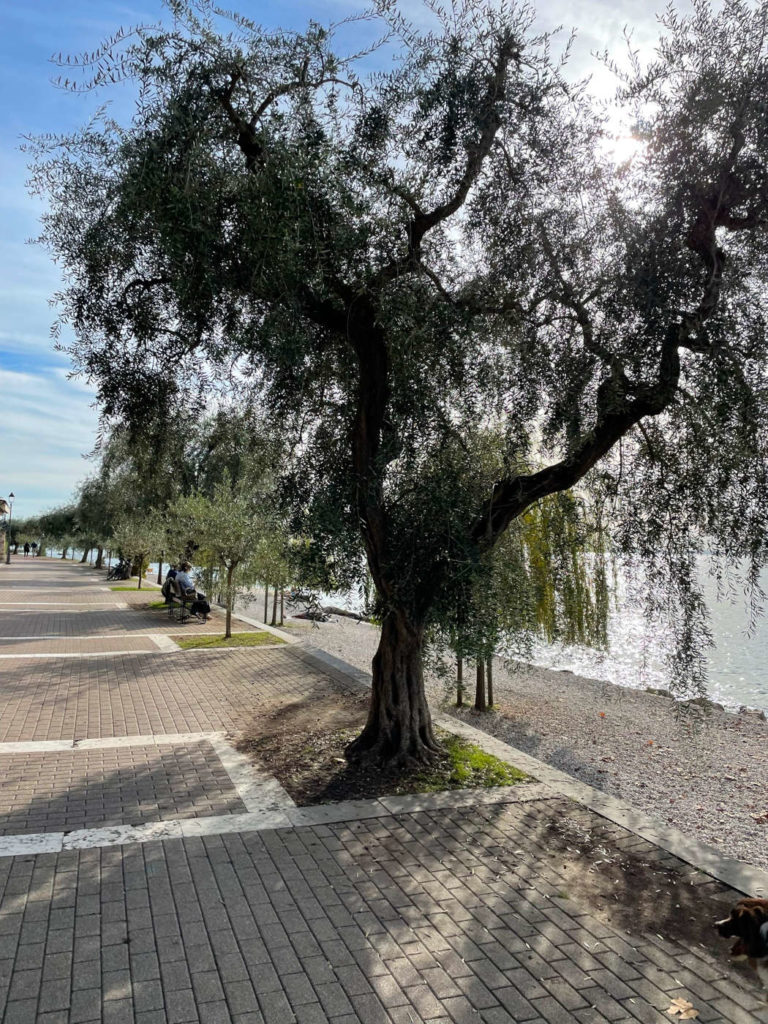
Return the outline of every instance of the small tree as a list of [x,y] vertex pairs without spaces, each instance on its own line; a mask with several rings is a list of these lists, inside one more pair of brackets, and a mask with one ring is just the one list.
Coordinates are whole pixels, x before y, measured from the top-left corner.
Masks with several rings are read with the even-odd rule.
[[66,558],[67,549],[74,543],[73,539],[77,531],[76,510],[74,505],[66,505],[51,510],[39,516],[39,526],[42,534],[44,534],[48,541],[60,546],[62,551],[62,558]]
[[159,551],[163,542],[163,536],[156,512],[142,515],[138,514],[126,515],[116,523],[113,534],[114,543],[123,558],[131,563],[138,576],[138,589],[141,589],[144,573],[152,556]]
[[265,509],[259,502],[259,491],[252,487],[249,480],[234,485],[226,475],[224,480],[215,486],[210,496],[198,493],[180,500],[175,507],[174,514],[179,522],[198,543],[204,562],[209,556],[213,565],[218,568],[221,591],[224,597],[226,609],[225,637],[231,637],[231,620],[236,598],[239,592],[256,581],[259,573],[257,554],[260,545],[269,529],[269,517]]
[[114,501],[106,474],[100,473],[85,480],[78,488],[75,516],[84,551],[82,561],[86,560],[88,550],[94,547],[98,550],[94,568],[101,569],[103,564],[103,550],[105,541],[110,537],[115,511],[113,507]]
[[492,705],[492,660],[495,653],[518,657],[528,655],[535,639],[601,648],[607,645],[609,603],[613,574],[610,569],[605,526],[600,512],[602,500],[577,499],[569,491],[545,499],[514,523],[481,566],[466,574],[467,584],[451,603],[438,606],[440,617],[429,636],[436,667],[442,663],[441,651],[448,647],[456,656],[457,706],[462,706],[464,694],[464,659],[469,658],[476,662],[476,710]]

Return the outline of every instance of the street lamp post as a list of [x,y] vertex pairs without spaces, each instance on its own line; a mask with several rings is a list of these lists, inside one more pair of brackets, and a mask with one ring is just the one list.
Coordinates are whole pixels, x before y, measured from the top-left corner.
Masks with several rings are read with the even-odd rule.
[[10,564],[11,558],[11,526],[13,501],[15,497],[14,493],[12,491],[8,497],[9,511],[7,523],[7,532],[6,555],[6,564]]

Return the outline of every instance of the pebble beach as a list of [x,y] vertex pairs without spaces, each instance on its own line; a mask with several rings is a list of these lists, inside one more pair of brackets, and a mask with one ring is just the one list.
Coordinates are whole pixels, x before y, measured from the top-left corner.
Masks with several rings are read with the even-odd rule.
[[[456,709],[452,684],[431,673],[427,680],[430,702],[592,786],[623,799],[690,836],[748,863],[768,868],[768,723],[755,713],[733,713],[716,708],[682,707],[668,697],[592,679],[567,671],[557,671],[496,659],[494,666],[495,710],[481,715],[469,709]],[[368,672],[378,641],[378,630],[369,624],[335,615],[333,620],[317,626],[294,617],[286,620],[290,630],[305,635],[310,643]],[[466,680],[473,690],[473,673],[465,673]]]

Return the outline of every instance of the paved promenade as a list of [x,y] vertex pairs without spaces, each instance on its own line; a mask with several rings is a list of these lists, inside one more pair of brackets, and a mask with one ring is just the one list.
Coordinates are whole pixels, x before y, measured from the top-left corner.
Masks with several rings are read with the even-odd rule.
[[[180,633],[220,632],[221,620],[178,628],[161,612],[136,606],[157,596],[110,590],[101,574],[68,562],[18,558],[0,569],[0,1021],[5,1024],[237,1022],[241,1024],[511,1024],[663,1024],[672,999],[689,999],[705,1024],[753,1024],[768,1017],[755,985],[699,943],[680,943],[667,933],[676,905],[660,906],[657,922],[632,924],[632,909],[613,907],[595,866],[616,853],[639,857],[678,881],[683,908],[699,900],[713,919],[740,894],[540,783],[480,795],[394,799],[316,808],[296,808],[281,787],[235,752],[230,742],[253,718],[288,700],[311,700],[329,681],[287,647],[180,651],[172,638]],[[591,862],[577,840],[589,835]]]

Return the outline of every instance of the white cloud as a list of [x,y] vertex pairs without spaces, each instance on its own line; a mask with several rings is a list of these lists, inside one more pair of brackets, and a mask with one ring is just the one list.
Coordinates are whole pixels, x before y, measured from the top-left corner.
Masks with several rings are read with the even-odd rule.
[[82,457],[94,447],[98,422],[98,411],[92,408],[93,393],[80,382],[67,381],[62,367],[41,366],[39,373],[0,369],[0,404],[3,420],[3,443],[0,452],[0,495],[12,490],[16,495],[15,511],[20,515],[29,515],[68,500],[74,488],[89,472],[89,465]]

